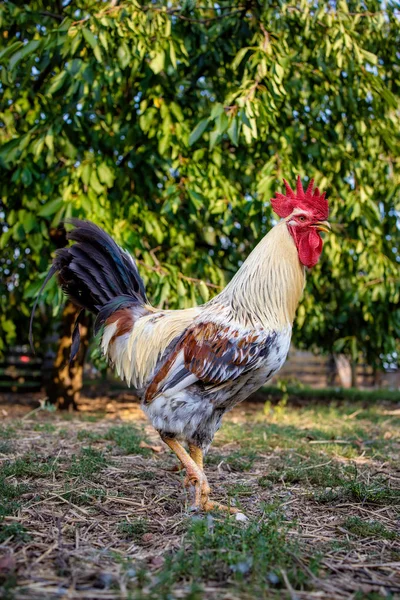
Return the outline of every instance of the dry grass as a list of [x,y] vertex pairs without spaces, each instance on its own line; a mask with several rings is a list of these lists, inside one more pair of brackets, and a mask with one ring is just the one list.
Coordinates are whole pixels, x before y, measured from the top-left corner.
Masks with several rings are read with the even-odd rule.
[[207,471],[215,500],[237,504],[250,519],[243,523],[217,514],[205,516],[188,513],[188,499],[182,486],[183,474],[172,470],[176,462],[145,421],[138,405],[126,399],[114,400],[101,398],[84,404],[81,416],[62,415],[42,410],[30,413],[28,407],[0,405],[4,417],[0,430],[0,597],[20,599],[102,599],[131,598],[135,600],[163,598],[211,599],[290,598],[400,598],[400,557],[399,516],[400,500],[399,437],[400,411],[393,406],[331,406],[276,407],[246,404],[228,415],[207,460]]

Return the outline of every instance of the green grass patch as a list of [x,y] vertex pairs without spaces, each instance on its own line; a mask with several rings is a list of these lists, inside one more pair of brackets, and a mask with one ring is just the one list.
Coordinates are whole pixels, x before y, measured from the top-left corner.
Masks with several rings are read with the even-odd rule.
[[[210,515],[194,518],[184,539],[182,548],[175,553],[167,556],[163,567],[157,574],[156,582],[151,585],[151,598],[163,598],[174,597],[174,587],[186,583],[185,598],[202,598],[202,589],[204,585],[216,585],[228,592],[234,586],[235,594],[246,592],[246,597],[266,597],[267,590],[281,590],[285,588],[282,576],[282,568],[286,572],[289,580],[296,589],[304,589],[308,577],[298,566],[293,558],[298,552],[297,546],[286,536],[289,525],[275,506],[266,506],[263,520],[242,523],[230,518],[214,518]],[[316,571],[318,567],[317,562],[307,565]]]
[[357,474],[355,467],[351,465],[346,465],[333,460],[327,460],[327,457],[319,454],[312,454],[308,457],[303,457],[286,452],[282,452],[277,459],[272,462],[272,470],[259,480],[259,484],[265,487],[265,481],[268,480],[274,483],[293,484],[303,484],[324,487],[330,487],[342,485],[351,478],[354,478]]
[[355,480],[347,482],[343,485],[335,489],[325,491],[314,495],[315,501],[323,504],[345,502],[351,502],[363,504],[380,505],[400,505],[400,489],[389,488],[383,480],[377,479],[369,484]]
[[254,495],[254,488],[252,485],[241,483],[235,483],[237,484],[228,485],[227,488],[228,493],[230,496],[239,497],[243,497],[250,496]]
[[10,538],[14,538],[14,541],[24,542],[29,541],[30,537],[25,527],[19,523],[4,524],[6,523],[0,521],[0,543],[3,543]]
[[284,388],[277,386],[265,386],[261,389],[266,395],[275,398],[300,398],[322,400],[337,400],[353,402],[361,402],[370,403],[386,401],[393,402],[400,402],[400,392],[395,390],[382,389],[372,390],[361,390],[357,388],[342,388],[338,387],[316,388],[312,388],[307,386],[293,385],[288,385]]
[[13,452],[14,448],[14,446],[12,442],[9,441],[11,440],[3,440],[5,441],[0,441],[0,454],[8,454]]
[[93,443],[101,441],[113,441],[124,454],[138,454],[146,456],[150,455],[150,452],[148,448],[142,448],[140,444],[145,441],[145,437],[135,426],[128,424],[121,425],[117,425],[112,427],[106,432],[97,433],[90,430],[80,430],[77,435],[78,440],[85,440]]
[[139,518],[131,522],[123,521],[118,524],[118,533],[127,539],[132,539],[138,541],[144,534],[148,532],[148,523],[146,519]]
[[67,475],[84,479],[89,479],[103,470],[107,465],[107,461],[103,453],[95,449],[90,447],[82,449],[79,455],[73,455],[71,458],[71,463],[66,473]]
[[15,428],[9,425],[7,426],[0,426],[0,438],[7,439],[11,439],[15,437],[16,437],[17,433]]
[[207,456],[207,464],[216,465],[223,463],[229,466],[232,471],[241,472],[245,472],[251,470],[259,454],[254,450],[244,449],[242,450],[237,450],[226,455],[214,452]]
[[304,456],[311,455],[319,450],[328,457],[358,458],[361,454],[376,460],[393,460],[399,440],[400,418],[394,414],[388,414],[381,405],[365,407],[361,404],[345,406],[336,401],[325,405],[310,404],[302,407],[287,406],[283,408],[266,403],[263,412],[254,413],[243,423],[225,423],[216,438],[214,447],[229,444],[236,444],[244,451],[269,452],[273,449],[296,451]]
[[115,442],[118,447],[122,450],[124,454],[139,454],[147,456],[151,454],[150,450],[147,448],[141,448],[140,443],[145,440],[145,437],[135,426],[128,424],[118,425],[110,428],[104,436],[104,439]]
[[46,460],[36,455],[27,454],[25,456],[18,458],[14,461],[6,462],[1,469],[0,474],[6,477],[30,477],[35,478],[46,477],[55,471],[56,466],[53,458],[48,460]]
[[19,500],[22,494],[26,493],[30,489],[25,485],[17,484],[15,485],[7,481],[0,471],[0,521],[6,516],[15,514],[21,506]]
[[368,537],[392,540],[396,539],[399,537],[397,533],[388,529],[382,524],[376,521],[367,521],[355,516],[354,517],[350,517],[343,523],[343,527],[355,536],[363,538],[370,538]]
[[81,418],[82,421],[91,423],[95,423],[102,419],[106,417],[106,413],[104,412],[98,412],[98,413],[87,415],[82,415]]
[[90,430],[79,430],[77,434],[77,438],[79,441],[83,441],[96,442],[101,441],[105,438],[100,434]]
[[57,429],[57,428],[54,424],[50,423],[46,423],[40,424],[42,423],[38,423],[34,424],[33,429],[34,431],[38,431],[46,433],[54,433]]
[[77,505],[93,505],[99,502],[105,498],[107,494],[106,490],[102,488],[87,488],[77,489],[66,486],[65,490],[62,494],[63,497],[70,502]]

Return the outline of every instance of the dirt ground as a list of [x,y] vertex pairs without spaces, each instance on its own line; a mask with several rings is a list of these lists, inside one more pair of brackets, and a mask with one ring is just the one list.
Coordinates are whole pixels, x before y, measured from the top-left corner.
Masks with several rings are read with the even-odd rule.
[[13,599],[175,599],[299,598],[400,598],[400,489],[399,438],[400,408],[393,405],[315,405],[294,406],[243,404],[227,416],[205,463],[213,499],[238,506],[247,519],[240,520],[217,513],[206,515],[190,513],[188,496],[183,484],[184,473],[173,470],[177,462],[146,421],[138,405],[129,397],[87,399],[79,415],[59,414],[47,409],[33,409],[35,398],[23,398],[25,404],[10,402],[10,397],[0,398],[0,598]]

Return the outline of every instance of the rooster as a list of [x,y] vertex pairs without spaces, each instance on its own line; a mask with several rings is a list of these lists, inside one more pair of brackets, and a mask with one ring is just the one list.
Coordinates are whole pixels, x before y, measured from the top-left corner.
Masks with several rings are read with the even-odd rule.
[[[93,223],[71,219],[74,228],[67,236],[75,244],[58,250],[44,284],[56,273],[62,290],[77,306],[96,314],[95,333],[100,332],[102,352],[117,373],[135,392],[140,399],[142,408],[163,440],[176,455],[186,470],[185,485],[193,491],[193,509],[205,511],[219,509],[235,512],[235,507],[227,507],[209,499],[210,491],[203,465],[203,458],[220,426],[223,415],[254,392],[277,372],[284,364],[289,348],[294,317],[305,283],[305,268],[313,267],[319,259],[323,244],[320,233],[329,231],[327,201],[311,180],[305,192],[299,176],[295,192],[284,179],[286,192],[271,199],[272,208],[281,219],[258,244],[224,290],[204,305],[182,310],[163,310],[153,307],[147,299],[144,285],[133,258],[116,244],[109,235]],[[73,335],[71,358],[75,355],[79,346],[79,317]],[[181,443],[186,441],[188,450]]]

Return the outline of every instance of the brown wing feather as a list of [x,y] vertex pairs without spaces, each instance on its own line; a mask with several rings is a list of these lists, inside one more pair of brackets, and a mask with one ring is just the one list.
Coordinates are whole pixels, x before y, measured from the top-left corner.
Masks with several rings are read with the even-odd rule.
[[146,402],[151,402],[155,397],[180,384],[191,375],[195,375],[198,380],[209,385],[217,385],[235,379],[248,370],[257,366],[265,358],[276,335],[263,332],[248,331],[242,331],[211,322],[198,323],[186,330],[175,348],[156,374],[147,390],[145,398]]

